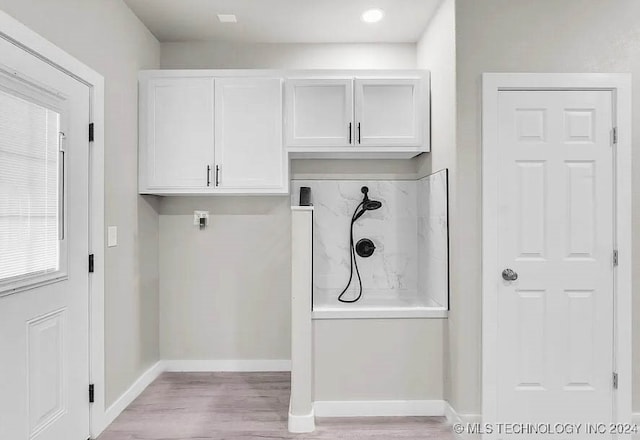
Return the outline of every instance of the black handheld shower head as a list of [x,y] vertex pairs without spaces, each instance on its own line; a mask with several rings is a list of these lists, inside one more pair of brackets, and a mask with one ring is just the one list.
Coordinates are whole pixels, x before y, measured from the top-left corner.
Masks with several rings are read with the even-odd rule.
[[363,209],[366,210],[376,210],[380,208],[381,208],[382,204],[381,202],[374,200],[367,200],[363,205]]
[[[380,209],[382,205],[381,201],[371,200],[368,197],[369,188],[364,186],[360,188],[363,195],[363,200],[358,205],[355,210],[351,220],[350,231],[350,275],[346,286],[338,297],[338,301],[345,303],[353,303],[358,301],[362,295],[362,282],[356,260],[356,252],[354,242],[353,230],[354,224],[365,212]],[[368,257],[372,255],[375,247],[372,241],[368,239],[361,239],[358,243],[358,247],[357,254],[363,257]],[[344,299],[343,297],[351,284],[353,278],[354,268],[358,279],[359,288],[359,292],[356,298],[352,299]]]
[[370,200],[368,196],[368,192],[369,190],[367,186],[363,186],[360,191],[364,194],[363,200],[361,203],[361,211],[357,212],[353,219],[354,222],[359,218],[367,211],[376,210],[382,207],[382,202],[375,200]]

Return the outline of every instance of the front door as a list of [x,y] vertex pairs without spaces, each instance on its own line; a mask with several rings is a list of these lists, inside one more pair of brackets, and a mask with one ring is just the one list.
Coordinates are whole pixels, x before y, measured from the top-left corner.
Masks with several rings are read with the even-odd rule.
[[[606,423],[612,421],[613,383],[613,317],[614,291],[613,270],[614,204],[612,130],[613,126],[612,97],[610,91],[500,91],[498,103],[498,259],[502,273],[494,274],[499,281],[498,302],[497,414],[499,422],[512,423]],[[517,434],[517,438],[545,438]]]
[[88,134],[90,95],[88,87],[33,55],[0,38],[0,186],[0,440],[85,440],[89,437],[88,288],[88,233],[89,179]]

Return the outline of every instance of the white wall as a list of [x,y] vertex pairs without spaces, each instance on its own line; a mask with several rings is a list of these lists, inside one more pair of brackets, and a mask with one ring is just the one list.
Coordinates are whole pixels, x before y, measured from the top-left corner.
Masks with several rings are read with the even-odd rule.
[[[640,115],[640,29],[638,22],[640,3],[636,0],[535,0],[457,0],[456,17],[457,57],[457,196],[457,212],[458,226],[455,233],[460,245],[464,244],[465,254],[456,259],[453,273],[457,274],[452,304],[458,325],[450,328],[451,378],[452,387],[449,399],[457,410],[464,413],[479,413],[481,406],[481,291],[481,112],[480,89],[482,72],[633,72],[633,112]],[[635,264],[633,279],[635,288],[633,311],[635,317],[634,330],[634,410],[640,411],[640,327],[637,319],[640,314],[640,296],[637,291],[640,280],[640,265]],[[640,174],[640,157],[633,155],[633,223],[636,227],[633,238],[633,255],[640,255]],[[640,121],[634,117],[633,140],[636,145],[640,142]]]
[[121,0],[0,0],[0,8],[104,76],[106,89],[105,128],[105,148],[106,224],[119,226],[119,246],[106,249],[105,331],[106,345],[106,404],[110,404],[126,390],[138,376],[158,359],[158,278],[157,255],[158,219],[153,198],[142,198],[137,195],[137,73],[139,69],[157,68],[159,64],[159,43]]
[[432,150],[430,154],[421,156],[418,171],[419,175],[423,176],[445,168],[450,168],[450,179],[455,181],[456,148],[456,55],[455,0],[444,0],[435,13],[417,44],[417,68],[430,70],[431,74],[431,134]]
[[402,44],[398,43],[386,44],[257,44],[213,42],[177,42],[175,43],[162,43],[161,68],[172,68],[254,68],[321,69],[351,69],[416,68],[415,44]]
[[350,320],[317,320],[313,321],[314,387],[314,400],[321,401],[396,400],[443,400],[443,368],[442,357],[444,320],[436,319],[354,319]]
[[417,45],[417,67],[431,70],[431,128],[432,150],[429,155],[423,155],[418,158],[418,175],[423,176],[445,168],[449,168],[449,225],[450,247],[450,313],[444,329],[444,397],[451,400],[452,388],[458,387],[458,382],[452,383],[451,377],[459,377],[451,368],[464,368],[464,361],[458,350],[450,350],[449,346],[457,346],[457,339],[461,337],[461,331],[467,306],[459,294],[458,279],[455,275],[458,271],[458,260],[465,255],[463,245],[457,238],[458,217],[457,212],[457,183],[458,171],[456,161],[456,37],[455,0],[444,0],[432,19]]
[[[160,230],[160,334],[162,358],[183,360],[290,359],[290,234],[290,203],[288,197],[165,197],[161,203]],[[211,211],[210,224],[204,231],[193,225],[193,209]]]

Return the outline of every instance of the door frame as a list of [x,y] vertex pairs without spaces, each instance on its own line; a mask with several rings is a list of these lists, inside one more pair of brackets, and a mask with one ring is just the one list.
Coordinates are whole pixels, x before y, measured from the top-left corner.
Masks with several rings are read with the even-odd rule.
[[89,253],[94,254],[94,271],[89,277],[89,381],[95,385],[95,402],[90,405],[90,433],[93,439],[106,427],[105,411],[104,340],[104,77],[4,12],[0,10],[0,37],[8,41],[89,87],[90,91],[90,119],[94,124],[94,141],[89,147]]
[[616,123],[618,137],[614,152],[614,186],[615,190],[614,211],[614,245],[619,253],[618,265],[614,271],[614,368],[618,375],[618,389],[614,391],[613,420],[622,423],[630,423],[632,418],[632,304],[631,188],[631,74],[626,74],[484,73],[482,77],[482,413],[485,424],[497,421],[497,382],[498,352],[497,307],[498,295],[496,277],[499,273],[497,240],[498,236],[498,100],[499,92],[507,90],[537,91],[548,90],[606,90],[612,92],[613,113]]

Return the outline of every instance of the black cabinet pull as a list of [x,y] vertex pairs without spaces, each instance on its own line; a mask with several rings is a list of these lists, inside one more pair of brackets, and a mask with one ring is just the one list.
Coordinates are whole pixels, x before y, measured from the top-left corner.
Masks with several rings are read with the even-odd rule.
[[349,126],[349,144],[352,144],[352,124],[350,121]]
[[215,185],[216,187],[219,186],[219,181],[220,167],[217,165],[216,164]]
[[362,143],[361,142],[361,123],[359,122],[357,126],[358,132],[358,144]]
[[210,165],[207,165],[207,187],[209,187],[211,182],[210,181],[210,173],[211,169]]

